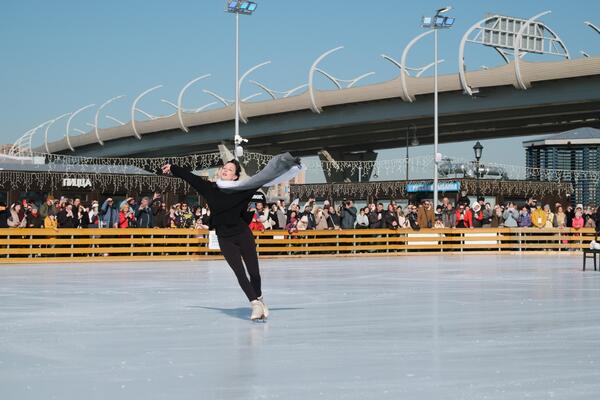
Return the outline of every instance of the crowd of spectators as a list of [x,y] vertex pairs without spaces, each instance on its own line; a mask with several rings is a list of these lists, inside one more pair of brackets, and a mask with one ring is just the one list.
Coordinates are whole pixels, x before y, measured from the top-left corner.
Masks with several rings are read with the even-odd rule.
[[518,205],[511,202],[492,205],[481,197],[474,203],[463,193],[454,203],[447,197],[443,198],[441,204],[434,208],[431,201],[425,200],[416,204],[411,202],[404,208],[392,201],[386,205],[380,202],[371,204],[359,209],[355,207],[352,200],[346,200],[336,207],[326,200],[320,205],[312,198],[302,207],[296,202],[287,207],[283,202],[279,201],[267,207],[260,205],[256,210],[251,226],[254,230],[277,229],[285,229],[291,232],[312,229],[407,229],[418,230],[422,228],[473,228],[517,227],[552,228],[576,228],[600,226],[600,215],[594,207],[585,207],[581,204],[564,206],[559,203],[545,205],[533,198],[522,204]]
[[[301,207],[298,199],[287,206],[282,199],[268,205],[262,202],[251,203],[249,210],[250,227],[254,230],[284,229],[292,233],[300,230],[376,229],[467,228],[522,227],[551,228],[565,228],[600,227],[600,215],[594,207],[580,205],[544,204],[531,197],[527,202],[518,205],[511,202],[492,205],[480,197],[472,204],[464,191],[454,203],[446,196],[436,208],[429,200],[409,204],[404,208],[392,201],[386,205],[377,201],[357,210],[352,200],[345,200],[337,206],[327,200],[318,204],[313,197]],[[142,197],[139,201],[132,196],[118,203],[109,197],[101,203],[95,201],[85,206],[79,198],[55,198],[50,194],[39,207],[31,201],[24,200],[9,207],[0,203],[0,227],[29,228],[186,228],[210,229],[210,210],[207,205],[193,207],[183,202],[168,207],[158,192],[151,197]]]
[[97,201],[93,201],[88,205],[84,205],[78,197],[71,199],[64,197],[56,200],[52,195],[48,195],[44,202],[38,207],[33,201],[24,200],[18,203],[14,203],[7,209],[6,204],[0,203],[0,228],[152,228],[190,228],[207,229],[209,220],[210,212],[207,207],[191,207],[185,202],[175,204],[168,208],[165,202],[163,202],[159,193],[155,193],[152,197],[143,197],[139,200],[130,197],[118,203],[111,197],[105,199],[101,204]]

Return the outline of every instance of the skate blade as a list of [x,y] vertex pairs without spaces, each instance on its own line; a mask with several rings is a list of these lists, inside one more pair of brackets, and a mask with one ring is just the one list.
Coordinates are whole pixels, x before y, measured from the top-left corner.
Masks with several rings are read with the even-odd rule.
[[257,323],[265,323],[267,322],[267,318],[263,317],[255,319],[251,319],[252,322]]

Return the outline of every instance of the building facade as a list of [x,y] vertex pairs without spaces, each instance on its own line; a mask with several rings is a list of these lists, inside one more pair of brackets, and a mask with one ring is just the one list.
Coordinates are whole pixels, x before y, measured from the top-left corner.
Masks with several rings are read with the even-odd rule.
[[539,139],[522,142],[526,152],[526,165],[529,169],[527,180],[543,180],[547,174],[541,174],[537,171],[548,171],[555,177],[559,176],[562,181],[571,183],[573,187],[571,203],[596,206],[600,200],[600,187],[598,179],[600,168],[600,130],[592,128],[579,128]]

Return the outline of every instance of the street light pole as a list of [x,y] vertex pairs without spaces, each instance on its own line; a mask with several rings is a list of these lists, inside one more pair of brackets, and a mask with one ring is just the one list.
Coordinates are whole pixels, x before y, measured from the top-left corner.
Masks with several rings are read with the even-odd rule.
[[433,196],[433,206],[437,208],[438,200],[438,137],[439,133],[438,126],[438,29],[434,29],[434,173]]
[[236,13],[235,17],[236,23],[236,29],[235,50],[236,54],[235,59],[236,66],[235,67],[235,122],[234,145],[234,156],[237,161],[238,159],[238,153],[237,148],[240,143],[239,126],[240,102],[239,72],[239,13]]
[[441,15],[452,9],[451,5],[443,8],[438,9],[433,17],[422,17],[422,27],[434,30],[434,169],[433,192],[433,200],[434,208],[438,203],[438,163],[441,157],[439,156],[438,149],[439,130],[438,121],[438,30],[452,27],[456,18],[443,16]]
[[257,7],[256,3],[252,1],[240,0],[227,0],[227,12],[236,14],[235,21],[236,28],[235,29],[235,112],[234,145],[234,156],[236,160],[243,154],[242,143],[248,141],[240,136],[239,131],[240,107],[240,88],[239,65],[239,14],[249,15],[253,14]]

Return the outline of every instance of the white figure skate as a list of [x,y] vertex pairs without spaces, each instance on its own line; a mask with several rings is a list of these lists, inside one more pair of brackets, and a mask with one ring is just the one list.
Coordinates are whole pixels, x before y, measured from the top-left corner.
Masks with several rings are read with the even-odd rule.
[[269,315],[269,311],[267,306],[264,301],[263,296],[262,296],[258,298],[258,301],[260,301],[263,307],[263,311],[264,319],[267,319]]
[[262,303],[258,300],[255,300],[251,301],[252,312],[250,318],[252,321],[257,322],[265,322],[266,320],[264,316],[264,309]]

